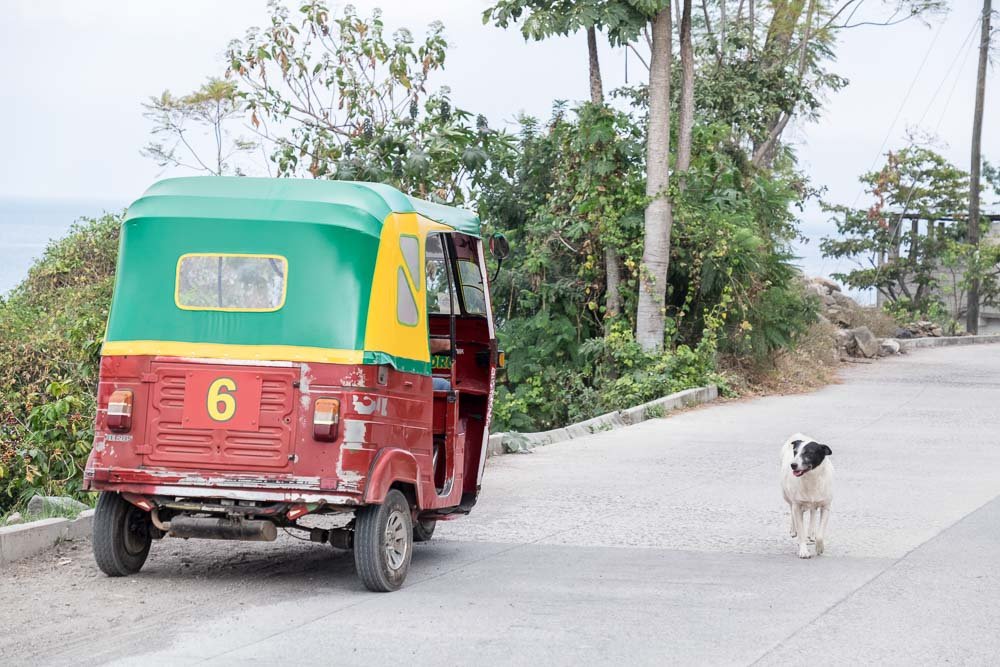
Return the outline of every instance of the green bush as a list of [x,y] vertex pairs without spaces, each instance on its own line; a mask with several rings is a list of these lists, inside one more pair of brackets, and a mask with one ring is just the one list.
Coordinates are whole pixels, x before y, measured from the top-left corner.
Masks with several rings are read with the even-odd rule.
[[24,281],[4,299],[0,299],[0,512],[37,494],[80,496],[82,469],[91,446],[100,350],[112,291],[121,217],[114,214],[95,219],[85,219],[75,223],[66,237],[51,243]]
[[642,352],[628,325],[621,321],[614,323],[606,337],[593,337],[579,346],[569,333],[573,330],[570,323],[537,316],[528,320],[511,321],[502,336],[508,340],[509,375],[507,385],[498,385],[493,414],[493,431],[532,431],[547,430],[616,410],[624,409],[685,389],[713,384],[726,388],[726,381],[715,369],[715,337],[710,333],[694,348],[683,345],[658,354]]

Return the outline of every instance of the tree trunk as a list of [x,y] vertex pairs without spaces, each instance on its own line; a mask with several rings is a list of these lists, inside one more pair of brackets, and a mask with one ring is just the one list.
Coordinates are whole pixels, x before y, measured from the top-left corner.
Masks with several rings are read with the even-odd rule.
[[691,22],[692,0],[683,0],[683,5],[680,26],[681,91],[678,124],[678,138],[677,157],[675,171],[680,174],[678,186],[681,191],[686,187],[686,173],[690,166],[692,146],[692,133],[694,109],[694,67]]
[[[774,18],[768,32],[768,40],[764,50],[770,49],[773,58],[775,48],[783,52],[778,61],[778,66],[788,58],[792,34],[801,16],[804,2],[797,0],[790,7],[784,2],[777,3]],[[769,124],[767,137],[763,143],[755,147],[752,158],[755,167],[769,166],[773,160],[781,135],[792,117],[792,112],[778,114],[772,118]],[[798,48],[797,75],[798,85],[802,87],[807,63],[808,45],[813,36],[812,27],[816,9],[816,0],[809,0],[803,32]],[[778,20],[779,8],[784,18],[780,20],[791,24],[775,29],[775,24]]]
[[644,222],[644,250],[640,267],[639,292],[636,325],[636,339],[644,351],[657,351],[663,348],[665,325],[665,301],[669,260],[672,213],[668,194],[669,174],[670,108],[670,75],[672,52],[672,30],[671,11],[669,6],[657,13],[651,24],[651,53],[649,73],[649,101],[647,143],[647,179],[646,194],[651,200],[645,211]]
[[[605,314],[607,318],[616,318],[621,314],[620,273],[620,261],[616,249],[605,243],[604,248],[604,258],[606,275],[605,306]],[[603,104],[603,86],[598,53],[595,27],[592,26],[586,29],[589,57],[589,73],[591,100],[593,104]]]
[[726,0],[720,0],[720,25],[719,29],[720,39],[720,55],[723,61],[725,60],[727,32]]
[[618,254],[614,248],[608,245],[604,245],[604,254],[606,273],[606,299],[605,303],[606,311],[605,313],[606,319],[617,318],[621,313],[622,309],[620,287],[621,283],[620,270],[620,262]]
[[[981,24],[981,39],[975,100],[971,155],[970,184],[970,209],[968,233],[968,241],[974,246],[978,246],[980,233],[980,182],[982,130],[985,94],[985,82],[990,42],[991,0],[984,0]],[[966,331],[974,334],[978,333],[980,300],[978,280],[973,279],[969,288]]]
[[586,32],[588,45],[589,59],[589,76],[591,100],[594,104],[603,104],[603,86],[597,49],[596,30],[594,26],[587,28]]

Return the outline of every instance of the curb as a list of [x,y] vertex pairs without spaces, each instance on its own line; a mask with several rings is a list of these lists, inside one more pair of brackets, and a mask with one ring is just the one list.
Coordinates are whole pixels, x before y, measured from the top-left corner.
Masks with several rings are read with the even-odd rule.
[[612,412],[561,428],[543,432],[529,433],[510,432],[494,434],[489,437],[487,454],[490,458],[506,454],[528,451],[536,447],[588,436],[595,433],[619,429],[642,422],[648,419],[663,417],[669,412],[679,408],[711,402],[718,397],[718,388],[712,385],[682,391],[627,409]]
[[54,518],[44,519],[23,524],[19,524],[0,528],[0,566],[39,554],[55,545],[61,541],[79,539],[90,535],[92,531],[94,509],[82,511],[76,519]]
[[900,344],[900,348],[907,350],[932,347],[940,347],[962,345],[1000,343],[1000,334],[988,334],[984,335],[957,336],[943,337],[932,337],[905,339],[894,339]]

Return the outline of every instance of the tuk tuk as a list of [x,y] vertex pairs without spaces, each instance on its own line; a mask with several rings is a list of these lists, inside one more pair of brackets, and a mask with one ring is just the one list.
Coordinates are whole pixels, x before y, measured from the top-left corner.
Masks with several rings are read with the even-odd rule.
[[[394,591],[405,581],[414,541],[429,540],[438,522],[471,512],[482,483],[496,370],[503,357],[497,348],[479,219],[469,212],[413,198],[383,184],[290,179],[195,177],[159,181],[131,206],[123,223],[114,292],[101,358],[94,445],[85,469],[85,488],[99,491],[92,544],[97,565],[109,576],[133,575],[143,567],[153,541],[166,537],[275,541],[278,528],[305,531],[311,540],[353,550],[358,575],[374,591]],[[487,244],[501,261],[509,249],[499,234]]]

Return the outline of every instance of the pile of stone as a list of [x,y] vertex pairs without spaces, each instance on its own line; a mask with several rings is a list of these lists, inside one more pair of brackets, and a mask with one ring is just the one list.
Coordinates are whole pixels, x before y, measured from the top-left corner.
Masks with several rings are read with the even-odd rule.
[[842,293],[841,287],[834,282],[825,278],[815,277],[806,280],[806,291],[815,294],[820,298],[822,306],[821,318],[841,328],[849,328],[855,323],[856,314],[860,307],[854,300]]
[[808,293],[817,295],[821,302],[820,320],[837,327],[836,338],[839,357],[843,360],[854,358],[872,359],[881,356],[887,356],[901,353],[901,347],[895,338],[877,338],[868,327],[860,323],[866,309],[846,295],[838,284],[828,279],[819,277],[805,279],[805,288]]
[[896,331],[896,337],[904,339],[926,337],[940,337],[945,334],[941,326],[929,321],[923,320],[910,323]]

